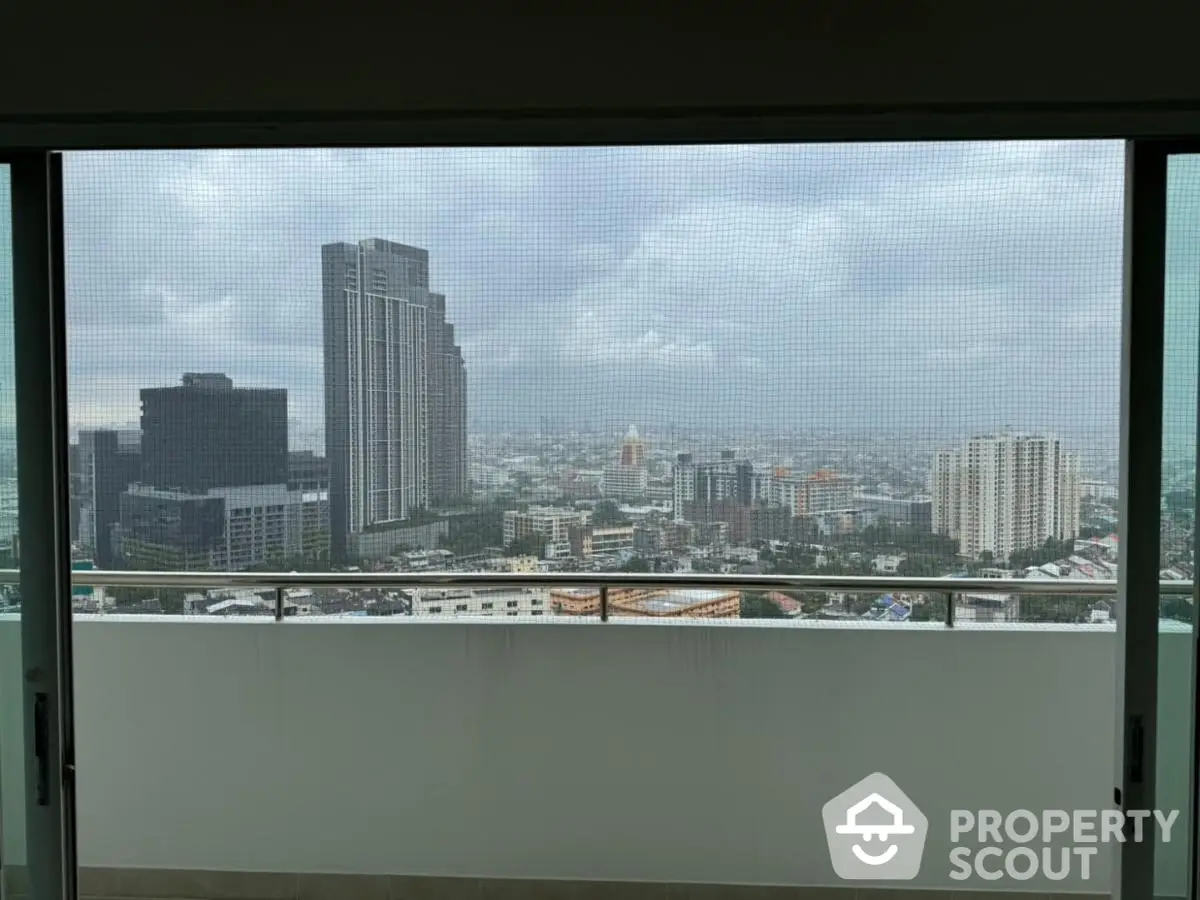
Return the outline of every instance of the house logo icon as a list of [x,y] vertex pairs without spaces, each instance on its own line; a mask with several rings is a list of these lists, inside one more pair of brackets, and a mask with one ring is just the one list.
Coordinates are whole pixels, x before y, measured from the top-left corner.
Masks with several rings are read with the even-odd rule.
[[823,808],[822,813],[833,869],[840,878],[848,880],[910,880],[918,875],[929,821],[889,777],[875,772],[832,799]]

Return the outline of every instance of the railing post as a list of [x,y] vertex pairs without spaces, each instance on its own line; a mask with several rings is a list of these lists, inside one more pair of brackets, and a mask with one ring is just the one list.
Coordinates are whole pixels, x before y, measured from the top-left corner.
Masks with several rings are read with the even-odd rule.
[[278,584],[275,588],[274,614],[276,623],[282,621],[284,617],[284,588]]
[[603,584],[599,587],[600,619],[603,623],[608,621],[608,584]]
[[950,628],[954,627],[954,616],[955,592],[947,592],[946,597],[947,606],[945,616],[945,623],[946,627]]

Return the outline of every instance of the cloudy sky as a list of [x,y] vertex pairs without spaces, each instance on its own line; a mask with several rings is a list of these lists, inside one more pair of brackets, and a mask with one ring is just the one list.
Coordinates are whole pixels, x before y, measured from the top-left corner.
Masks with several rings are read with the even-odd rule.
[[469,371],[471,427],[492,430],[554,423],[731,428],[747,426],[946,435],[995,426],[1059,429],[1083,443],[1115,447],[1120,336],[1123,150],[1119,143],[1033,143],[621,148],[87,153],[66,158],[66,210],[71,402],[74,427],[136,422],[139,387],[175,383],[182,371],[224,371],[241,384],[287,388],[300,439],[313,442],[322,425],[320,244],[378,236],[429,249],[432,287],[446,293]]

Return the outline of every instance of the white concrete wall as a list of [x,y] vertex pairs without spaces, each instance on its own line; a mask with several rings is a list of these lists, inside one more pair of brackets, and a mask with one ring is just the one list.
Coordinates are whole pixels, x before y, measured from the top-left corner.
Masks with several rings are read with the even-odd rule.
[[[83,865],[813,884],[835,883],[824,846],[820,806],[870,771],[886,771],[923,809],[932,824],[920,884],[963,887],[948,879],[948,821],[950,808],[1102,808],[1111,803],[1115,634],[1110,631],[880,628],[721,627],[641,624],[459,622],[114,620],[81,619],[76,627],[80,853]],[[1091,883],[1056,883],[1056,889],[1108,890],[1109,860],[1103,858]],[[0,623],[4,686],[13,684],[9,652],[16,623]],[[9,784],[13,720],[3,716],[3,775]],[[5,853],[14,853],[13,804],[5,791]]]
[[1191,775],[1191,722],[1194,707],[1191,686],[1193,682],[1192,659],[1194,644],[1188,629],[1167,625],[1171,630],[1160,633],[1158,669],[1159,697],[1157,706],[1158,728],[1155,765],[1157,807],[1165,809],[1179,809],[1181,814],[1177,827],[1181,839],[1157,846],[1155,864],[1155,892],[1157,897],[1186,897],[1189,864],[1188,843],[1184,837],[1188,832],[1190,816],[1189,803]]

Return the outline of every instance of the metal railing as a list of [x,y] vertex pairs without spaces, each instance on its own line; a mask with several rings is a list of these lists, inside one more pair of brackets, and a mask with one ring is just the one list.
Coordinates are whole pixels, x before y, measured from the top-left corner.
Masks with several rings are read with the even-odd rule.
[[[92,571],[72,572],[73,585],[83,587],[152,587],[200,590],[227,588],[270,590],[275,594],[275,619],[284,619],[284,591],[294,588],[326,589],[413,588],[598,588],[601,621],[607,621],[609,589],[714,589],[734,591],[838,591],[848,593],[886,592],[942,595],[946,600],[945,625],[954,626],[955,598],[961,594],[1036,596],[1075,596],[1116,597],[1119,583],[1114,580],[1080,580],[998,579],[943,576],[937,577],[709,574],[589,572],[567,573],[320,572],[312,573]],[[1193,595],[1193,581],[1161,581],[1159,595]],[[19,570],[0,570],[0,585],[19,585]]]

